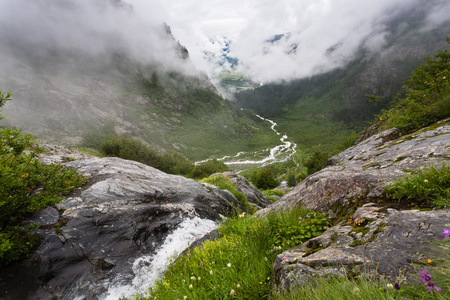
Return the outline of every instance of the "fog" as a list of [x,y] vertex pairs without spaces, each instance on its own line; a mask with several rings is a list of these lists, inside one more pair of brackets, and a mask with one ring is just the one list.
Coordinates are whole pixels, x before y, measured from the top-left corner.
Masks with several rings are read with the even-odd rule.
[[[206,71],[213,79],[225,68],[232,68],[224,59],[225,55],[236,59],[240,62],[237,71],[241,71],[256,81],[278,81],[314,75],[343,65],[351,59],[359,49],[374,51],[381,49],[386,43],[386,37],[390,34],[387,24],[402,14],[407,14],[416,9],[425,7],[429,12],[424,30],[430,30],[450,20],[450,1],[444,0],[322,0],[318,1],[302,0],[281,0],[277,1],[263,0],[186,0],[182,1],[172,0],[159,1],[127,0],[134,5],[138,14],[144,14],[148,11],[157,10],[171,26],[176,37],[188,48],[196,66]],[[286,35],[272,44],[267,41],[280,34]],[[231,44],[224,52],[226,46],[224,39]],[[291,50],[296,44],[296,51]]]

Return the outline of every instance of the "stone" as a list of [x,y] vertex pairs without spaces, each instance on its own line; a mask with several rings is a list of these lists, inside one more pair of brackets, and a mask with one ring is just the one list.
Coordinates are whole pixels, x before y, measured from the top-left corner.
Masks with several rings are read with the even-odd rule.
[[[225,215],[248,210],[230,192],[221,190],[215,187],[206,187],[193,180],[180,176],[170,175],[156,169],[137,162],[115,158],[92,158],[77,160],[66,160],[63,165],[73,168],[79,173],[89,178],[89,183],[81,189],[76,190],[67,198],[58,204],[61,214],[54,208],[49,209],[35,215],[32,219],[46,225],[36,231],[41,238],[40,245],[29,259],[0,270],[0,299],[74,299],[78,297],[85,299],[97,299],[99,295],[105,292],[108,279],[115,278],[119,273],[124,276],[131,276],[132,272],[130,262],[143,255],[151,255],[173,229],[185,219],[196,217],[212,220],[221,220]],[[55,161],[60,156],[53,156],[48,159]]]

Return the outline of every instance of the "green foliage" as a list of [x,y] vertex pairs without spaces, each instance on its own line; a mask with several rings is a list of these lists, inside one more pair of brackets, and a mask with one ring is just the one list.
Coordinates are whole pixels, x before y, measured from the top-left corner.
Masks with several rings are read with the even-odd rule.
[[109,139],[102,141],[100,147],[101,152],[106,156],[110,156],[137,161],[148,165],[157,168],[159,167],[160,160],[158,154],[155,150],[139,141],[130,137],[124,136],[120,137]]
[[258,188],[259,189],[267,190],[268,189],[272,189],[278,186],[279,184],[275,177],[273,173],[272,168],[268,167],[264,167],[259,169],[251,175],[250,180],[254,186]]
[[202,247],[196,248],[190,253],[179,256],[176,261],[172,261],[163,278],[157,282],[144,299],[184,299],[185,295],[189,299],[266,299],[270,293],[270,281],[272,273],[272,266],[277,254],[282,250],[277,248],[273,253],[274,247],[272,235],[277,228],[277,221],[287,225],[287,220],[291,220],[294,227],[300,216],[306,217],[309,212],[305,210],[295,209],[292,213],[281,216],[274,214],[271,219],[265,218],[241,215],[237,218],[228,218],[219,228],[219,239],[205,242]]
[[[439,120],[450,116],[450,51],[444,50],[439,52],[432,57],[425,58],[426,62],[424,65],[418,67],[411,75],[404,88],[408,90],[405,98],[397,97],[390,110],[384,110],[379,117],[380,121],[384,128],[389,127],[394,127],[399,128],[402,132],[407,133],[429,125]],[[450,38],[446,39],[450,44]]]
[[217,173],[228,171],[230,169],[224,163],[215,159],[213,159],[196,165],[194,168],[192,172],[192,178],[199,179],[201,179],[207,177],[212,174]]
[[221,189],[227,190],[231,192],[248,210],[251,213],[255,212],[256,208],[248,203],[248,201],[246,197],[243,193],[238,191],[235,185],[231,182],[230,178],[219,175],[215,176],[211,176],[200,181],[200,183],[207,183],[212,184],[220,188]]
[[407,201],[415,204],[421,207],[448,208],[450,207],[450,167],[445,165],[437,169],[433,167],[418,171],[410,175],[398,179],[385,188],[386,194],[390,199],[401,201]]
[[310,175],[322,169],[329,158],[329,154],[321,151],[317,149],[304,163],[305,167],[307,167],[308,171],[308,175]]
[[[0,91],[0,107],[3,107],[6,102],[6,101],[10,101],[11,99],[12,94],[9,92],[6,93],[1,90]],[[2,119],[1,115],[0,118],[1,119]]]
[[273,245],[273,249],[280,246],[283,251],[294,247],[320,234],[327,229],[331,222],[325,213],[310,212],[300,209],[294,209],[288,213],[282,212],[274,214],[268,216],[268,220],[271,234],[271,241]]
[[5,265],[26,255],[35,243],[35,239],[30,232],[32,227],[26,228],[22,226],[22,221],[33,213],[49,206],[54,206],[64,198],[60,197],[67,194],[74,188],[81,186],[84,182],[83,178],[72,170],[64,168],[59,165],[45,165],[39,162],[37,155],[43,151],[37,147],[28,153],[24,151],[32,147],[34,143],[31,136],[23,134],[19,130],[3,129],[0,133],[0,265]]
[[194,164],[187,158],[182,154],[178,152],[174,151],[166,151],[161,157],[159,165],[160,170],[170,174],[178,174],[188,176],[190,176],[194,168]]

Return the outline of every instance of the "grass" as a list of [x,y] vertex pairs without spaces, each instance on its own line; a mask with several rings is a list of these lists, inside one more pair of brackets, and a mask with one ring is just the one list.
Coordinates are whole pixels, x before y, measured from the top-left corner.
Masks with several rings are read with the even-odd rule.
[[[170,265],[163,278],[155,283],[154,287],[150,289],[148,294],[142,299],[265,299],[269,297],[271,289],[270,284],[273,262],[278,254],[292,246],[275,234],[282,227],[289,227],[302,228],[303,232],[297,232],[296,235],[305,235],[304,240],[296,240],[297,245],[306,240],[311,228],[307,225],[326,218],[323,214],[315,214],[309,211],[298,208],[286,213],[275,213],[266,218],[259,218],[241,215],[236,218],[227,219],[219,228],[219,239],[212,241],[206,241],[200,248],[196,248],[189,253],[180,256]],[[304,226],[297,226],[298,223],[304,223]],[[322,230],[314,234],[320,234]],[[306,218],[309,213],[310,218]]]
[[386,193],[389,198],[398,202],[405,201],[413,203],[419,207],[448,208],[450,207],[450,166],[444,165],[439,168],[431,167],[415,172],[407,176],[398,179],[390,185],[386,187]]

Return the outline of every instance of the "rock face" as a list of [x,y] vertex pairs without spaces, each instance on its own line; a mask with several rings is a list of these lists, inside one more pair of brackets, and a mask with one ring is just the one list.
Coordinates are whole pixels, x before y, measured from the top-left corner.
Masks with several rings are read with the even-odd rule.
[[[443,242],[443,229],[450,227],[450,210],[425,211],[411,210],[398,210],[376,206],[372,203],[368,203],[358,208],[358,200],[375,201],[383,195],[385,186],[395,179],[410,171],[432,166],[438,167],[450,164],[450,120],[447,119],[432,127],[426,128],[407,136],[400,136],[394,128],[370,137],[351,148],[330,159],[324,169],[312,175],[300,183],[291,191],[270,206],[257,212],[256,215],[264,215],[271,211],[287,210],[291,207],[299,205],[312,210],[326,212],[333,216],[341,209],[347,210],[347,220],[329,229],[320,236],[312,239],[298,247],[284,252],[278,256],[273,269],[272,284],[275,290],[288,289],[327,274],[346,276],[350,274],[365,274],[373,277],[381,275],[394,282],[413,280],[417,280],[417,273],[428,260],[442,259],[448,252],[448,241]],[[426,269],[432,269],[433,265],[428,264]]]
[[[42,238],[41,245],[31,257],[19,265],[15,265],[0,271],[0,299],[79,299],[98,299],[98,295],[105,292],[105,282],[119,273],[125,275],[131,273],[131,262],[139,256],[153,253],[171,231],[186,218],[198,217],[203,219],[218,220],[223,215],[238,209],[246,212],[246,209],[233,195],[205,187],[195,181],[179,176],[169,175],[151,167],[136,162],[113,158],[92,158],[66,162],[65,165],[90,178],[88,185],[78,190],[58,205],[63,214],[52,208],[36,214],[35,220],[43,225],[37,232]],[[49,158],[49,161],[59,161],[61,154]]]
[[245,195],[250,204],[254,206],[258,209],[264,208],[268,206],[274,202],[268,199],[257,189],[244,177],[238,174],[231,172],[225,172],[221,173],[212,174],[211,176],[222,176],[230,179],[231,182],[236,186],[237,190]]
[[327,163],[327,167],[313,174],[301,182],[293,189],[270,206],[257,212],[258,215],[263,215],[271,211],[286,210],[290,207],[300,205],[305,208],[334,214],[331,209],[337,205],[345,206],[351,201],[360,197],[375,198],[383,194],[385,186],[400,176],[406,175],[408,171],[421,169],[432,165],[439,166],[445,163],[449,164],[450,152],[450,120],[443,120],[436,128],[426,128],[412,134],[394,139],[392,137],[398,135],[396,129],[390,129],[373,136],[331,158]]
[[385,213],[375,212],[380,208],[364,207],[357,210],[356,214],[363,215],[359,222],[350,224],[342,223],[327,230],[320,236],[306,242],[299,247],[286,251],[278,256],[274,265],[272,285],[275,290],[286,290],[316,278],[331,274],[344,277],[350,274],[363,274],[372,278],[382,276],[394,283],[417,282],[417,272],[423,269],[425,263],[428,270],[436,268],[436,265],[427,264],[428,259],[435,261],[444,259],[444,255],[448,255],[448,248],[442,247],[449,241],[443,241],[443,229],[448,228],[450,221],[450,209],[434,211],[427,211],[409,210],[401,211],[390,209]]

